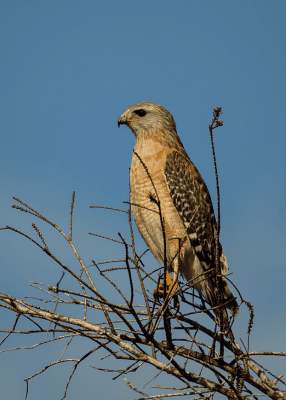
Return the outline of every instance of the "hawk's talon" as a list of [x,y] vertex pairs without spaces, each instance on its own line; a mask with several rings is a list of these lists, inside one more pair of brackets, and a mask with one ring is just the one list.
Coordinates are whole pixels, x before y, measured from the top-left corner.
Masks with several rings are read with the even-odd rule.
[[[166,274],[166,295],[170,294],[169,295],[171,299],[173,296],[174,302],[174,308],[178,308],[179,306],[179,302],[178,297],[175,293],[177,288],[177,283],[173,283],[172,277],[171,276],[171,272],[168,271]],[[164,280],[163,282],[161,281],[160,283],[160,279],[159,277],[159,282],[157,286],[155,287],[154,292],[154,298],[158,300],[160,298],[164,298]]]

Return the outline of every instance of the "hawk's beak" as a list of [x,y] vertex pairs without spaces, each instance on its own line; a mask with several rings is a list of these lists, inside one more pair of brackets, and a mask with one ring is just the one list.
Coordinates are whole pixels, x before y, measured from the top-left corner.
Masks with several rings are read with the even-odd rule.
[[129,123],[128,122],[126,118],[120,117],[118,120],[118,127],[120,127],[120,125],[125,124]]

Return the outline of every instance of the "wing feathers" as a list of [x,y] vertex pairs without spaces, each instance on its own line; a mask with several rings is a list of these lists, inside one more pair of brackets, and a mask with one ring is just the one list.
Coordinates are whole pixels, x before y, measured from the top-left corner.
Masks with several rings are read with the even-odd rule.
[[183,222],[192,245],[201,263],[208,269],[212,267],[214,262],[215,247],[214,236],[214,231],[216,224],[214,212],[210,196],[207,188],[200,174],[192,162],[181,155],[176,151],[167,154],[165,171],[164,172],[167,185],[174,204]]

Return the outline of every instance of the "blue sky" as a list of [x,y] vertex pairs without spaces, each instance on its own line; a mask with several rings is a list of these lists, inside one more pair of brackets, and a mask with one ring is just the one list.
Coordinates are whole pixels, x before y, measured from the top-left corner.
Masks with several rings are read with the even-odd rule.
[[[104,2],[67,0],[60,1],[2,0],[0,16],[1,61],[0,66],[1,113],[0,186],[0,226],[11,225],[36,237],[31,227],[32,218],[11,208],[14,195],[29,204],[68,232],[71,195],[76,192],[74,219],[74,241],[85,262],[105,260],[118,253],[119,246],[110,250],[106,241],[89,236],[88,231],[117,238],[118,230],[127,237],[128,228],[121,214],[90,209],[89,205],[103,205],[119,208],[128,200],[128,176],[134,142],[133,134],[125,127],[117,129],[117,118],[132,104],[143,101],[156,102],[168,109],[174,116],[181,139],[190,157],[203,175],[215,203],[215,183],[208,127],[214,106],[222,106],[224,127],[214,132],[220,182],[222,225],[221,240],[227,256],[234,283],[239,287],[245,299],[253,303],[255,310],[255,320],[251,342],[253,350],[285,350],[285,319],[286,287],[285,257],[286,137],[285,133],[286,53],[285,1],[234,2],[226,1],[109,1]],[[60,269],[34,246],[12,232],[2,231],[0,244],[1,256],[1,290],[17,297],[37,295],[28,286],[28,279],[55,285],[61,274]],[[38,349],[2,354],[0,381],[3,398],[23,399],[25,390],[24,378],[42,368],[46,360]],[[89,368],[90,364],[97,365],[95,359],[83,366],[77,373],[67,399],[77,399],[81,392],[87,400],[93,399],[95,387],[99,398],[136,398],[123,382],[111,382],[110,377]],[[29,399],[60,398],[70,367],[56,367],[54,372],[50,371],[31,382]],[[52,249],[75,268],[79,268],[62,240],[49,228],[39,224]],[[242,310],[235,328],[240,335],[245,335],[248,315]],[[280,360],[269,361],[269,365],[285,375],[286,371]],[[11,327],[12,318],[1,310],[1,326]],[[145,246],[137,233],[138,247],[143,250]],[[52,398],[48,379],[54,381]],[[11,346],[19,345],[19,339],[9,342]],[[33,341],[21,338],[22,346]],[[155,268],[156,262],[150,256],[149,261]],[[59,354],[54,350],[54,360]]]

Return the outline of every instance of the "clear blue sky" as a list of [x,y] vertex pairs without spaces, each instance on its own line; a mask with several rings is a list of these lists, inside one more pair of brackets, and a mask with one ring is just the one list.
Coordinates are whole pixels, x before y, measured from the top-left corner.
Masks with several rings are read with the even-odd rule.
[[[2,0],[0,4],[1,61],[0,66],[1,117],[0,180],[0,226],[10,225],[36,236],[31,227],[32,218],[11,208],[15,195],[69,232],[68,214],[72,191],[76,191],[74,222],[74,241],[86,263],[110,258],[109,243],[87,235],[89,231],[117,238],[118,230],[127,237],[127,227],[121,215],[89,209],[89,205],[103,205],[119,208],[128,198],[128,176],[134,142],[133,134],[125,127],[117,129],[117,119],[130,105],[143,101],[155,102],[167,108],[174,116],[181,139],[190,157],[203,175],[215,203],[215,184],[208,127],[214,106],[222,106],[224,127],[214,132],[221,188],[222,242],[228,259],[233,281],[240,289],[245,299],[252,302],[256,311],[251,345],[253,350],[285,351],[286,313],[285,231],[286,169],[285,101],[286,85],[286,1],[168,1],[77,1]],[[21,298],[38,294],[28,287],[28,279],[55,285],[61,274],[60,269],[34,246],[12,232],[2,231],[0,244],[1,256],[1,290]],[[25,390],[23,379],[57,358],[62,346],[51,352],[46,345],[46,351],[28,350],[0,355],[0,385],[2,399],[24,399]],[[137,395],[128,389],[123,381],[111,381],[109,376],[91,369],[88,365],[96,365],[96,357],[79,369],[68,393],[67,400],[103,398],[133,399]],[[60,398],[72,366],[60,366],[31,382],[29,400]],[[80,269],[57,234],[39,224],[52,249],[75,269]],[[240,337],[245,337],[247,314],[242,310],[235,328]],[[278,373],[286,373],[285,363],[276,360],[268,363]],[[11,327],[12,318],[1,310],[1,326]],[[24,338],[8,342],[11,346],[32,344],[32,339]],[[145,245],[141,242],[137,245],[144,250]]]

